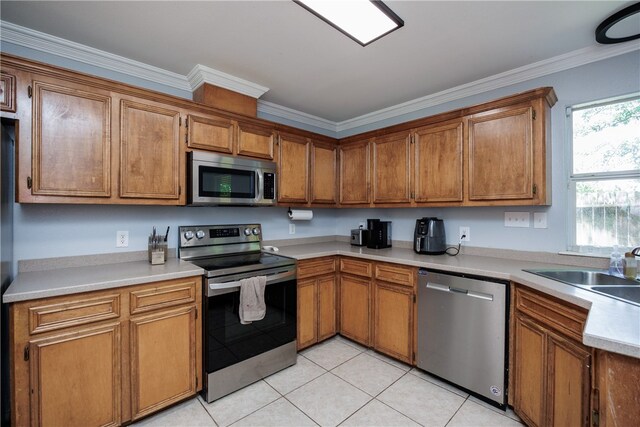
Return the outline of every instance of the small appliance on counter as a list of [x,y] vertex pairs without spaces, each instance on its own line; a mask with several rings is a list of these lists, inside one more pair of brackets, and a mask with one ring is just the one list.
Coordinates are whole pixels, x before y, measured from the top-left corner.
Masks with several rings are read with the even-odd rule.
[[358,229],[351,229],[351,239],[350,244],[356,246],[366,246],[368,242],[369,231],[364,229],[363,229],[361,225]]
[[416,223],[414,235],[414,249],[416,253],[424,254],[437,255],[444,254],[447,248],[446,245],[446,238],[444,224],[443,220],[435,217],[425,217],[416,220]]
[[378,219],[367,219],[368,235],[367,248],[378,249],[388,248],[392,246],[392,236],[391,221],[381,221]]

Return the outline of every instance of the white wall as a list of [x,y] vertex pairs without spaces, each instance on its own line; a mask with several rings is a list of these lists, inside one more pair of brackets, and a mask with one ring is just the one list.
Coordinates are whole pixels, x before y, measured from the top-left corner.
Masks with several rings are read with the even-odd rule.
[[[175,246],[177,225],[258,222],[264,226],[266,240],[339,234],[347,236],[351,228],[357,228],[359,222],[373,217],[393,221],[394,240],[411,240],[416,217],[437,216],[445,219],[448,241],[454,244],[457,240],[458,227],[462,225],[471,227],[471,245],[491,248],[520,249],[554,252],[566,249],[567,193],[566,189],[565,152],[566,141],[565,106],[640,91],[640,51],[634,52],[460,100],[360,129],[359,132],[486,101],[543,86],[554,86],[559,100],[552,111],[552,159],[553,202],[552,207],[400,209],[314,209],[314,218],[310,223],[296,222],[297,234],[289,236],[286,208],[192,208],[184,207],[15,205],[14,229],[15,233],[14,252],[16,260],[98,253],[115,252],[115,235],[117,230],[130,230],[130,246],[127,250],[145,250],[146,237],[154,224],[160,231],[171,225],[170,246]],[[508,229],[503,226],[504,211],[548,212],[548,229]],[[33,52],[21,52],[34,60],[44,60],[43,55]],[[73,63],[60,60],[56,64],[73,68]],[[133,84],[124,76],[110,76]]]

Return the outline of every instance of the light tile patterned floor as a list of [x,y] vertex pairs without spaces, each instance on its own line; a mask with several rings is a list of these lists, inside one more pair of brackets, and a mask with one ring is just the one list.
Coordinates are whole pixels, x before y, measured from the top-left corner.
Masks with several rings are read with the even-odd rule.
[[519,419],[510,409],[504,412],[474,397],[419,370],[392,359],[338,336],[298,354],[297,364],[210,404],[198,397],[168,409],[135,424],[140,427],[243,426],[424,426],[444,427],[521,426]]

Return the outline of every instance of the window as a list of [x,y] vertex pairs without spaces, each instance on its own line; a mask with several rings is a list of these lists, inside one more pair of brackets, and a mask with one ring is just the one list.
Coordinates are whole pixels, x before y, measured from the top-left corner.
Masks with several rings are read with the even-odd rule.
[[608,252],[615,244],[625,249],[640,245],[640,94],[632,96],[572,107],[567,109],[571,125],[571,149],[569,173],[569,194],[570,198],[569,221],[570,227],[569,250],[580,252]]

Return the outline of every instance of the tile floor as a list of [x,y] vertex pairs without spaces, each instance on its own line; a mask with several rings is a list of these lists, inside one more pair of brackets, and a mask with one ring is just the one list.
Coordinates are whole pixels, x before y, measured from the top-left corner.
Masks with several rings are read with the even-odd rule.
[[298,353],[297,364],[212,403],[208,404],[199,396],[134,424],[139,427],[162,426],[320,426],[471,426],[521,426],[520,419],[510,410],[503,412],[421,371],[372,351],[339,336]]

